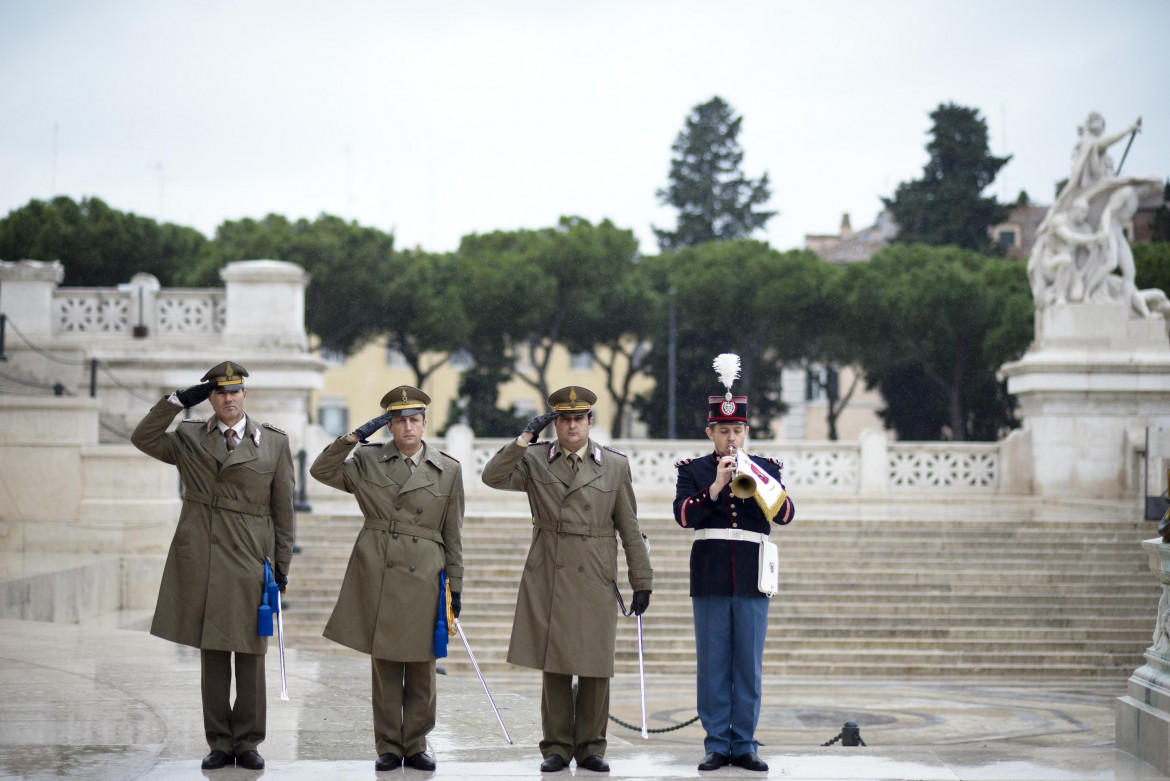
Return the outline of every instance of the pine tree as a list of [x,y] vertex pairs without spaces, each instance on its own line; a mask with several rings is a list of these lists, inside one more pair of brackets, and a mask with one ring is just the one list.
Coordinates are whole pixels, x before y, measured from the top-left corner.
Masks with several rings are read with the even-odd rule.
[[931,245],[951,245],[982,251],[992,251],[992,242],[989,229],[1006,218],[1009,209],[994,198],[981,195],[1012,156],[996,157],[989,153],[987,127],[978,110],[950,103],[941,105],[929,115],[935,122],[930,132],[932,137],[926,148],[930,156],[921,179],[900,183],[892,199],[883,199],[899,227],[896,241],[900,243],[923,243]]
[[737,141],[742,122],[727,103],[717,96],[706,103],[695,107],[672,146],[673,153],[668,187],[657,191],[658,200],[679,210],[675,231],[654,228],[662,251],[671,251],[712,241],[727,241],[749,237],[758,228],[763,227],[777,212],[755,209],[769,200],[770,192],[767,172],[756,180],[747,179],[740,169],[744,154]]

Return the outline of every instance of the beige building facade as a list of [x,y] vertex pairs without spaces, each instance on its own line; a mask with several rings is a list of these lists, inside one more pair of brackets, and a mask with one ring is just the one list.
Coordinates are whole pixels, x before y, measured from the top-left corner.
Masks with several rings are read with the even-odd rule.
[[[314,419],[330,434],[336,436],[347,432],[381,413],[378,403],[387,390],[402,384],[415,385],[418,379],[399,352],[387,348],[384,340],[375,340],[347,358],[326,353],[321,355],[327,365],[322,388],[313,399]],[[615,403],[607,389],[605,372],[588,353],[571,353],[562,346],[556,346],[550,359],[547,375],[549,392],[568,385],[585,386],[598,394],[594,407],[597,424],[594,430],[599,438],[612,430]],[[462,372],[471,366],[470,357],[460,351],[448,357],[440,354],[424,354],[423,367],[425,371],[446,358],[443,364],[429,374],[421,389],[433,399],[428,411],[428,430],[432,436],[447,427],[452,401],[458,397],[458,387]],[[513,409],[518,416],[527,418],[547,411],[545,399],[531,383],[514,378],[500,387],[498,406],[503,409]],[[625,433],[627,437],[645,437],[645,426],[627,409]],[[644,392],[653,387],[653,380],[640,375],[632,383],[632,395]],[[535,380],[536,372],[532,366],[522,361],[515,366],[516,373]],[[619,372],[626,372],[628,364],[619,363]]]

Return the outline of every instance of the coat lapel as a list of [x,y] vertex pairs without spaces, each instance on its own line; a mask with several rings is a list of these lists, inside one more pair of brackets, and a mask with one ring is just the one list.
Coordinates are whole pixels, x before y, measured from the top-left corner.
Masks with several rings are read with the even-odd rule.
[[[421,462],[408,477],[401,490],[403,492],[424,488],[435,483],[434,472],[435,468],[428,458],[428,450],[424,442]],[[399,457],[403,467],[409,472],[405,457]]]
[[[578,489],[598,478],[602,473],[602,469],[593,456],[600,451],[590,439],[586,447],[584,457],[576,474],[570,484],[569,491]],[[572,476],[572,471],[570,467],[568,471]]]
[[218,430],[218,425],[214,417],[205,425],[200,444],[204,451],[214,458],[221,468],[229,456],[223,434]]
[[227,456],[221,467],[224,468],[248,462],[258,458],[258,449],[254,441],[256,431],[251,420],[247,417],[244,437],[230,454],[227,454],[226,444],[223,440],[223,435],[219,435],[224,451]]

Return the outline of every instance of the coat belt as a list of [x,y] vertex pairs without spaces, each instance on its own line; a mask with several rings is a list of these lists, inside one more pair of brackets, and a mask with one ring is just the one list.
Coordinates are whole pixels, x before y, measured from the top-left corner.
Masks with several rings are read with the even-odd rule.
[[758,544],[769,538],[767,534],[738,529],[724,528],[706,528],[696,530],[694,537],[695,541],[709,539],[743,541]]
[[363,527],[383,531],[420,537],[433,541],[441,545],[445,545],[443,538],[439,530],[405,522],[379,518],[366,518]]
[[612,529],[604,530],[586,523],[581,523],[534,518],[532,523],[536,528],[565,534],[593,537],[616,537],[616,532]]
[[184,494],[184,499],[212,507],[254,516],[262,517],[270,515],[270,507],[263,505],[254,504],[218,495],[187,489]]

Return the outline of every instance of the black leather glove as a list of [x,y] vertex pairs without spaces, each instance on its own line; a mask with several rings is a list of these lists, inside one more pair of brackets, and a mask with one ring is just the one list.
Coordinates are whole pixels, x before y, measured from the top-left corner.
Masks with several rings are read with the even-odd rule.
[[632,612],[636,615],[642,615],[648,607],[650,600],[651,590],[634,591],[631,607]]
[[522,433],[529,432],[533,433],[533,443],[537,440],[540,434],[547,425],[553,420],[558,417],[559,413],[555,411],[537,416],[530,420],[527,426]]
[[274,568],[274,579],[282,593],[286,590],[288,582],[287,575],[281,571],[278,566]]
[[451,607],[452,613],[455,618],[459,617],[461,610],[461,595],[457,592],[451,592]]
[[176,396],[179,402],[186,408],[191,408],[208,399],[212,391],[216,386],[211,382],[206,382],[185,389],[176,391]]
[[390,413],[385,413],[373,419],[372,419],[353,431],[353,433],[359,441],[365,443],[369,437],[385,426],[391,421],[392,417]]

